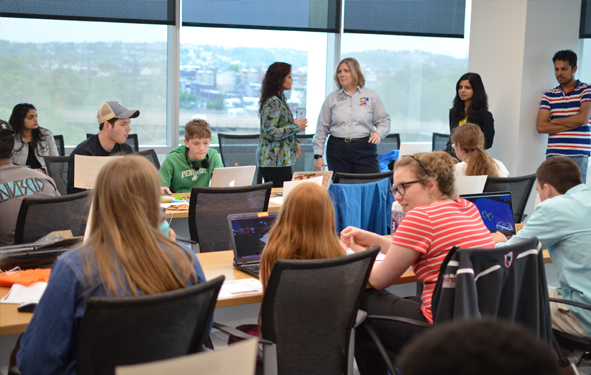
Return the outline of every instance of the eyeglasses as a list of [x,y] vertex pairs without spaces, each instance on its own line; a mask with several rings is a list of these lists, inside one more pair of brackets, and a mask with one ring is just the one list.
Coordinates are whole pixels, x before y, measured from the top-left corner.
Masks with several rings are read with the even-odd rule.
[[409,155],[409,157],[410,157],[417,161],[427,174],[430,178],[431,176],[431,175],[425,166],[417,157],[413,155]]
[[391,188],[390,187],[390,192],[394,198],[397,193],[398,193],[402,196],[404,196],[408,187],[409,186],[416,183],[420,183],[426,181],[424,180],[414,180],[416,181],[411,181],[403,183],[401,183]]

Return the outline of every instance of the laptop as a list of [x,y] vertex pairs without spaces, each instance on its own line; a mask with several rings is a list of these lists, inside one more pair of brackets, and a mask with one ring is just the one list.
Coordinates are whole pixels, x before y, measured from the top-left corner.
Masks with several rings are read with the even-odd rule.
[[215,168],[211,180],[210,187],[229,187],[248,186],[252,185],[254,175],[256,170],[256,166],[253,165],[249,166],[242,166]]
[[230,231],[232,235],[232,246],[234,253],[234,267],[259,279],[259,273],[261,254],[268,240],[268,236],[276,217],[277,212],[261,212],[255,213],[232,214],[228,215],[228,222]]
[[332,182],[332,178],[333,172],[331,171],[315,171],[313,172],[294,172],[292,179],[292,181],[303,180],[312,178],[317,177],[322,177],[323,179],[322,186],[327,190]]
[[405,156],[412,155],[417,153],[432,152],[432,142],[401,142],[399,149],[399,157]]
[[507,236],[511,236],[515,234],[515,226],[513,213],[511,196],[510,192],[504,191],[506,192],[493,192],[477,194],[471,194],[461,195],[461,198],[468,200],[475,204],[481,214],[482,219],[486,227],[492,232],[498,231]]

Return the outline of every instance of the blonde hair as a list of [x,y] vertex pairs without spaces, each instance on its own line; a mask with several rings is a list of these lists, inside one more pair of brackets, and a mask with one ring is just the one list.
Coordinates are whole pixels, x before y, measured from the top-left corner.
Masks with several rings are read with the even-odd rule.
[[185,125],[185,139],[188,141],[195,138],[204,139],[212,139],[211,129],[210,125],[204,120],[200,119],[194,119],[190,121]]
[[451,142],[458,145],[466,152],[466,176],[486,175],[492,177],[499,177],[498,167],[494,159],[488,156],[484,149],[485,140],[484,135],[479,126],[471,123],[466,123],[465,125],[455,128],[451,135]]
[[293,189],[283,204],[273,227],[270,232],[269,239],[262,253],[261,261],[260,278],[265,291],[273,265],[277,259],[320,259],[336,257],[346,255],[341,246],[335,228],[335,214],[332,202],[325,189],[314,183],[303,183]]
[[454,163],[452,157],[447,153],[443,151],[436,151],[431,153],[418,153],[413,155],[419,162],[410,156],[403,157],[397,160],[395,164],[394,170],[406,166],[410,167],[417,180],[420,180],[425,187],[430,179],[436,181],[438,189],[444,198],[449,198],[451,199],[455,197],[455,184]]
[[360,87],[364,87],[365,83],[365,79],[360,66],[359,62],[354,58],[346,58],[341,60],[337,66],[334,74],[333,78],[337,85],[339,89],[343,88],[338,78],[338,71],[341,65],[344,63],[348,66],[355,81],[356,85]]
[[102,168],[98,176],[92,200],[93,206],[91,232],[88,242],[89,247],[82,248],[87,264],[87,276],[91,279],[93,266],[97,268],[99,278],[106,291],[116,296],[128,287],[133,295],[137,295],[139,290],[143,294],[151,294],[183,288],[189,279],[197,282],[194,270],[194,257],[186,250],[178,246],[161,232],[159,228],[162,220],[162,209],[159,202],[160,186],[157,169],[143,156],[129,156],[109,162]]

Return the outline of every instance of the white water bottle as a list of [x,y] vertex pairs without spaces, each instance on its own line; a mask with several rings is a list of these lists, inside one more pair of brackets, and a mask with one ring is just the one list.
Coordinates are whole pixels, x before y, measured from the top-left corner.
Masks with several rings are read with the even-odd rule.
[[405,215],[405,214],[400,204],[396,201],[395,201],[392,206],[392,235],[395,233]]

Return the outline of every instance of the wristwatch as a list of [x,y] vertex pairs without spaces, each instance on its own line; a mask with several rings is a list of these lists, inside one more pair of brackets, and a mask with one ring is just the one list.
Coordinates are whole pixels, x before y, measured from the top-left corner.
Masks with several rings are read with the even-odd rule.
[[315,154],[314,157],[315,160],[318,159],[322,158],[322,155],[318,154]]

